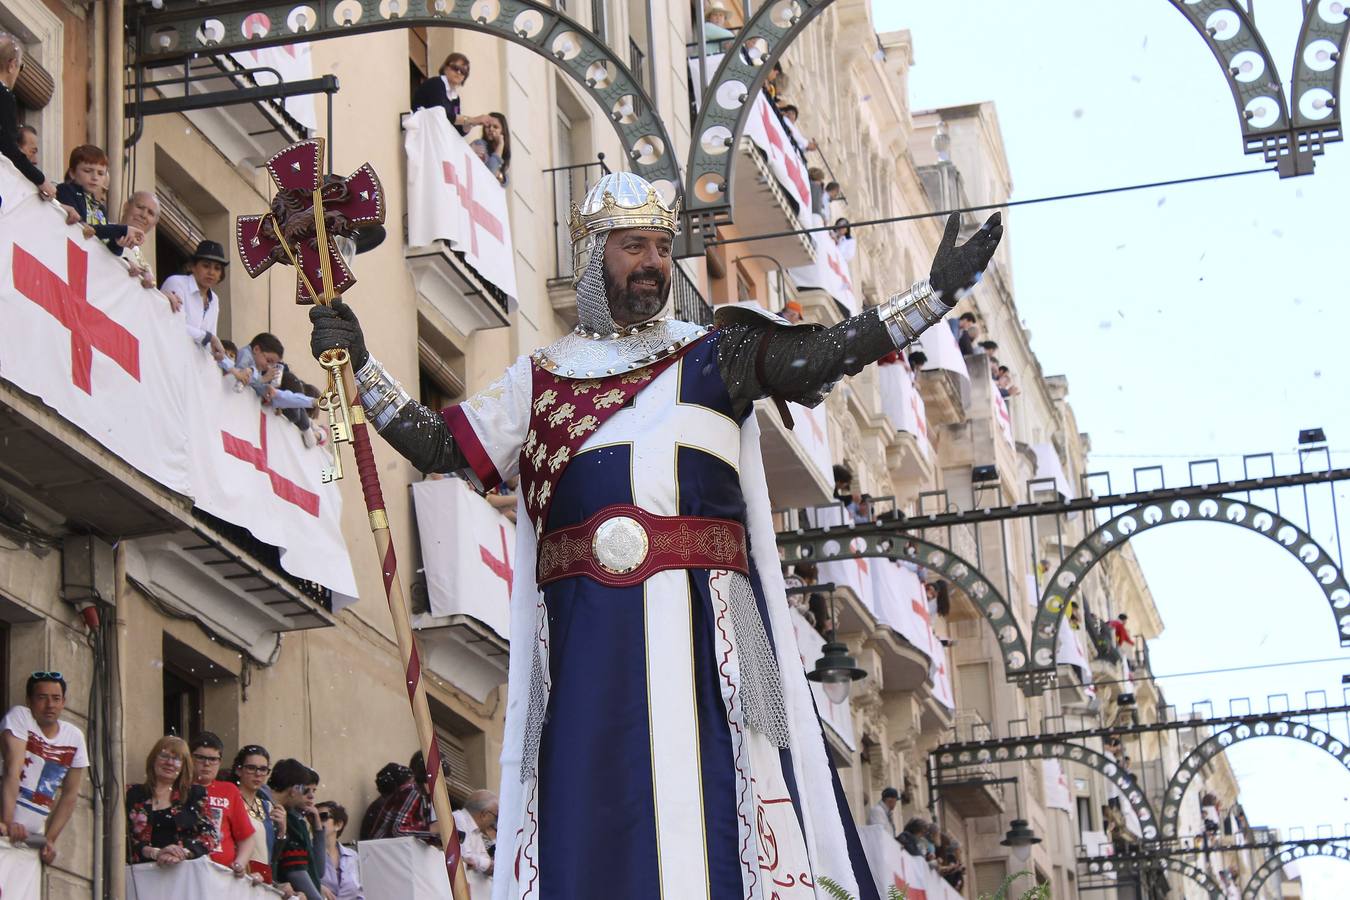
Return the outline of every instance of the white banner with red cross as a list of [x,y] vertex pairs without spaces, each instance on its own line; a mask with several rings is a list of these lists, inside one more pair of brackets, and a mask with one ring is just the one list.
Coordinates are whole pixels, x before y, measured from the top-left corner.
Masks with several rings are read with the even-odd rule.
[[882,409],[898,432],[908,433],[913,436],[923,457],[931,459],[932,453],[926,416],[926,409],[922,396],[914,384],[912,372],[902,354],[895,362],[882,362],[876,369]]
[[933,627],[932,613],[927,598],[923,581],[910,563],[899,563],[883,558],[871,559],[873,609],[879,620],[893,629],[930,659],[930,679],[934,698],[950,709],[955,708],[947,651]]
[[260,405],[253,392],[234,393],[213,360],[187,337],[182,313],[172,313],[163,294],[142,288],[122,262],[97,241],[84,238],[52,204],[41,202],[30,184],[4,159],[0,168],[0,282],[0,377],[36,396],[128,464],[168,488],[191,498],[201,510],[249,530],[257,539],[281,549],[281,567],[296,577],[313,581],[349,596],[356,596],[355,580],[340,529],[341,503],[337,486],[320,484],[326,451],[306,448],[296,427]]
[[459,478],[427,479],[412,486],[431,612],[433,616],[469,615],[486,624],[504,639],[508,638],[509,604],[514,575],[515,525]]
[[858,297],[854,290],[853,279],[850,263],[844,258],[830,232],[817,231],[810,235],[815,251],[815,262],[810,265],[789,269],[789,273],[800,288],[819,288],[843,305],[850,316],[860,313]]
[[404,118],[408,192],[408,240],[411,247],[428,246],[439,240],[447,241],[484,278],[513,299],[517,296],[514,252],[511,237],[506,190],[449,121],[442,109],[429,107]]
[[1055,759],[1042,759],[1043,792],[1047,807],[1059,809],[1071,813],[1075,811],[1076,805],[1067,777],[1060,762]]
[[859,831],[862,846],[877,889],[881,896],[887,896],[893,888],[908,900],[962,900],[962,895],[956,890],[921,856],[915,856],[905,852],[886,825],[862,826]]
[[1013,436],[1010,412],[1006,400],[1002,395],[1001,390],[995,385],[991,385],[990,391],[993,407],[993,417],[997,423],[999,432],[1010,448],[1015,448],[1015,441]]

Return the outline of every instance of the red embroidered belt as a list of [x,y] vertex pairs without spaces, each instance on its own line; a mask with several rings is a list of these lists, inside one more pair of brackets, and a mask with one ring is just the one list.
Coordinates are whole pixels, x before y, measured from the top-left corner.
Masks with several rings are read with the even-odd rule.
[[548,532],[539,540],[537,574],[540,586],[565,578],[584,576],[608,587],[635,586],[661,570],[701,568],[733,570],[748,574],[749,567],[744,528],[739,523],[726,519],[690,516],[657,516],[630,504],[615,504],[598,511],[582,523]]

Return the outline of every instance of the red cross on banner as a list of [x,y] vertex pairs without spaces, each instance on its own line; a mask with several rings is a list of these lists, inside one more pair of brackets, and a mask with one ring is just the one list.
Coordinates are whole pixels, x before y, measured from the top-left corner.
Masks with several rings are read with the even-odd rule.
[[465,156],[463,170],[467,173],[464,181],[460,182],[456,168],[447,161],[442,161],[442,172],[445,183],[455,188],[459,195],[462,205],[468,212],[470,217],[471,253],[475,256],[479,256],[478,241],[478,230],[480,226],[500,243],[505,243],[505,233],[502,223],[483,205],[474,197],[473,178],[474,168],[469,157]]
[[851,280],[845,267],[841,265],[841,260],[831,253],[827,258],[828,266],[843,283],[850,293],[852,292]]
[[87,295],[88,255],[74,241],[67,239],[67,280],[63,280],[30,254],[15,244],[12,267],[13,282],[17,291],[27,297],[61,323],[70,332],[71,376],[74,386],[92,396],[92,371],[93,351],[97,349],[134,379],[140,381],[139,342],[135,335],[88,302]]
[[506,534],[504,526],[500,526],[501,554],[500,558],[493,557],[487,547],[480,545],[480,555],[484,564],[495,575],[506,583],[508,595],[512,592],[513,584],[513,570],[510,564]]
[[298,507],[308,514],[317,518],[319,514],[320,497],[269,467],[266,411],[259,411],[259,444],[255,446],[246,439],[221,431],[222,440],[226,453],[253,465],[256,470],[269,476],[273,494]]
[[919,599],[911,597],[911,607],[915,614],[931,629],[931,623],[930,614],[926,604]]
[[809,201],[810,190],[794,150],[790,151],[783,137],[780,126],[771,116],[767,101],[762,101],[761,106],[761,117],[767,140],[780,154],[790,179],[798,191],[798,197]]

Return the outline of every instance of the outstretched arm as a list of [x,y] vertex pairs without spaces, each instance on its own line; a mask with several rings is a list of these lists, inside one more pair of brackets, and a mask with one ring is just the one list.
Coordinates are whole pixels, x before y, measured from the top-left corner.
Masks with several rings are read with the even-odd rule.
[[964,245],[956,246],[960,217],[955,213],[949,218],[927,281],[919,282],[874,308],[827,329],[777,327],[770,322],[731,325],[724,330],[719,349],[719,365],[735,401],[746,405],[766,395],[811,406],[818,404],[840,378],[858,373],[863,367],[914,341],[922,331],[943,317],[979,280],[1002,236],[1001,216],[996,212]]
[[339,299],[328,306],[315,306],[309,311],[312,324],[311,348],[316,360],[325,350],[343,348],[349,351],[361,401],[368,420],[392,446],[422,472],[447,474],[470,469],[470,464],[458,447],[444,419],[436,412],[413,400],[406,390],[367,352],[359,322],[352,309]]

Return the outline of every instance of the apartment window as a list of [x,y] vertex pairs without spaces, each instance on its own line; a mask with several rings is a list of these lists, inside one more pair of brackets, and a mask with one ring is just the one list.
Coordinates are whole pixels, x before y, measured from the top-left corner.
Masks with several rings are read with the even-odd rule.
[[163,672],[163,690],[164,734],[178,736],[189,741],[203,730],[204,709],[203,682],[199,679],[165,660]]
[[1080,834],[1089,831],[1096,830],[1093,821],[1093,806],[1090,797],[1076,797],[1079,828]]
[[161,182],[157,182],[155,190],[161,205],[160,218],[156,229],[155,254],[155,267],[157,276],[161,282],[166,277],[186,271],[187,265],[198,244],[205,236],[205,227],[174,190]]
[[736,268],[737,294],[737,298],[738,302],[744,302],[756,299],[754,295],[754,285],[753,281],[742,267],[738,264]]
[[1008,874],[1006,861],[999,861],[977,862],[974,866],[975,896],[993,896],[1002,885]]
[[426,26],[415,26],[408,29],[410,77],[410,86],[413,91],[429,76],[429,49],[427,31]]
[[592,32],[601,43],[608,43],[608,17],[605,0],[591,0]]
[[486,787],[486,742],[483,733],[466,720],[433,698],[428,698],[437,742],[441,753],[448,792],[454,805],[459,807],[472,792]]

